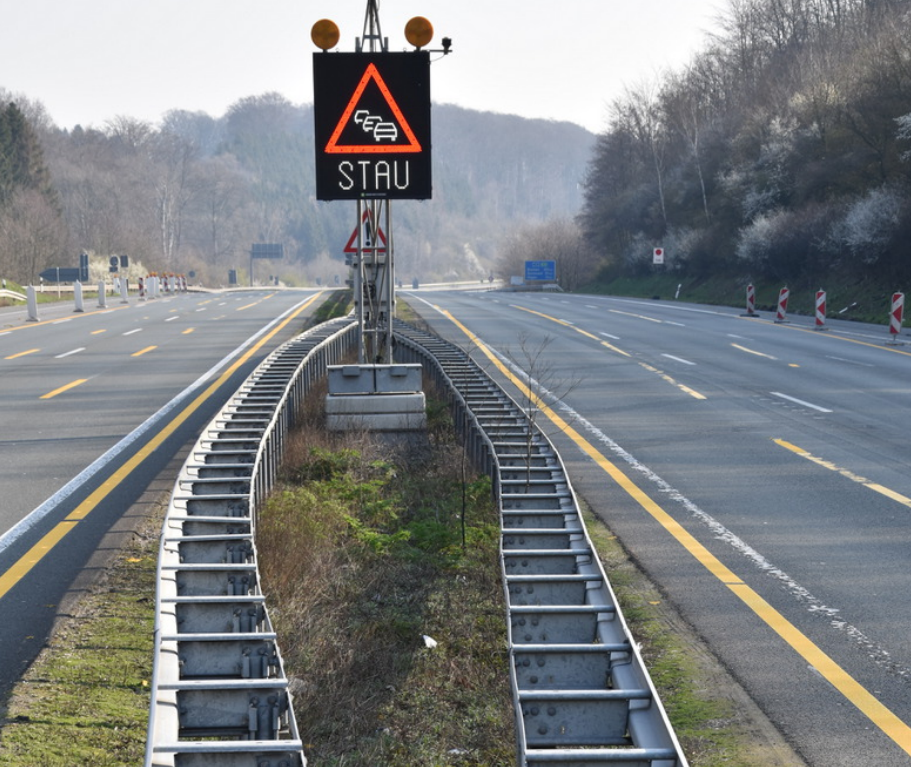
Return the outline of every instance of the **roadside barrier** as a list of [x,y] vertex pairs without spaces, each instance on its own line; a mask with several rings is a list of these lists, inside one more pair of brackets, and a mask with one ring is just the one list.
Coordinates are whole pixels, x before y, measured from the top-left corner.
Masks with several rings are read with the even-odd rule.
[[[356,345],[356,324],[347,319],[325,323],[281,347],[265,360],[204,430],[176,481],[163,529],[159,562],[154,665],[145,767],[304,767],[306,762],[280,653],[259,584],[255,540],[257,509],[275,481],[287,433],[309,387]],[[490,474],[501,517],[501,568],[507,607],[509,670],[517,728],[517,764],[523,767],[626,765],[641,767],[687,767],[687,763],[587,533],[571,483],[558,453],[530,416],[461,349],[437,337],[396,322],[397,362],[420,362],[448,396],[456,427],[475,466]]]
[[259,583],[255,537],[258,509],[275,482],[287,435],[312,384],[325,376],[327,367],[340,362],[356,345],[356,323],[347,318],[324,323],[279,347],[252,374],[204,430],[177,478],[164,523],[159,553],[155,632],[155,650],[145,767],[304,767],[306,762],[280,653]]
[[787,315],[787,307],[789,296],[789,290],[786,286],[780,289],[778,303],[776,318],[775,323],[783,323],[787,322],[786,313]]
[[500,560],[508,615],[509,671],[515,710],[518,767],[596,767],[601,764],[643,767],[684,767],[688,765],[590,540],[571,484],[559,454],[531,417],[460,348],[437,337],[396,322],[397,361],[420,362],[448,396],[456,427],[477,469],[490,473],[501,518]]
[[755,288],[753,284],[748,284],[746,290],[746,313],[740,316],[753,317],[757,317],[758,315],[755,309]]
[[816,291],[815,304],[815,330],[827,330],[826,321],[826,292],[822,290]]
[[898,343],[897,339],[901,332],[903,321],[904,299],[906,298],[902,292],[897,292],[892,295],[889,330],[891,343]]

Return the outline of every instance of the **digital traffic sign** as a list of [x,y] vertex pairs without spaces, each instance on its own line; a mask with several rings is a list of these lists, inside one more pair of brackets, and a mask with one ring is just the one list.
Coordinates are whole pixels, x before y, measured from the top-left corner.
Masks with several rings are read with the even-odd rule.
[[430,65],[428,51],[395,53],[316,53],[313,58],[314,76],[314,110],[317,198],[321,200],[357,199],[428,199],[432,196],[431,171]]

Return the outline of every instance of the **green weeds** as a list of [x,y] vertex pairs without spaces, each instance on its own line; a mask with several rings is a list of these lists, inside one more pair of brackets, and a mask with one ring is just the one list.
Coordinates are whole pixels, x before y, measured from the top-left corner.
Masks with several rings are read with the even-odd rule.
[[0,764],[22,767],[72,767],[79,764],[95,767],[117,767],[141,764],[145,748],[152,658],[152,639],[157,540],[153,536],[128,546],[111,569],[104,583],[81,601],[77,617],[66,620],[51,640],[50,648],[42,654],[19,685],[11,701],[0,737]]
[[458,460],[452,449],[411,444],[405,456],[384,444],[362,450],[310,447],[286,472],[287,483],[264,510],[258,529],[264,584],[279,635],[288,676],[294,678],[296,711],[302,735],[309,743],[308,757],[314,765],[512,765],[515,758],[503,600],[499,581],[497,524],[488,478],[471,477],[465,493],[466,546],[462,546],[463,495]]

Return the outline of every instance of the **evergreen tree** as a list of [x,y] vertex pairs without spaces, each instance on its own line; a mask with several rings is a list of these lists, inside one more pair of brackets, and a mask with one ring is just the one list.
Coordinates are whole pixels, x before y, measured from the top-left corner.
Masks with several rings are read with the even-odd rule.
[[50,176],[37,135],[15,103],[9,103],[5,109],[0,110],[0,205],[7,203],[18,189],[30,189],[40,192],[51,204],[56,205],[56,197],[50,180]]

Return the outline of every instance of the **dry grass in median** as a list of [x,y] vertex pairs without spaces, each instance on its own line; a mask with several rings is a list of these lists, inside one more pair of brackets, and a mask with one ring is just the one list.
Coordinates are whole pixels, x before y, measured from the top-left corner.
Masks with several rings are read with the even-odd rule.
[[333,765],[512,765],[515,759],[504,607],[498,560],[498,526],[488,478],[467,477],[465,457],[452,440],[422,437],[393,443],[362,435],[334,436],[310,427],[299,432],[286,457],[284,482],[263,511],[258,528],[262,580],[295,696],[295,708],[310,763],[318,767]]

